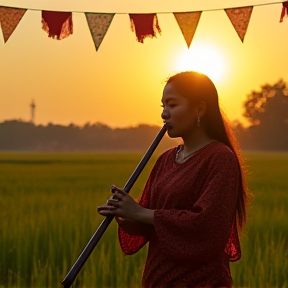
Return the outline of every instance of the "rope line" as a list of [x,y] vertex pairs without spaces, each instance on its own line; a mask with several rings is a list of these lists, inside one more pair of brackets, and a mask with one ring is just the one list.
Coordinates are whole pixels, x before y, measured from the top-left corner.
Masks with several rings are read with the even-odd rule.
[[142,13],[122,12],[97,12],[83,11],[59,10],[51,9],[53,10],[31,8],[15,6],[1,5],[1,0],[0,3],[0,7],[14,8],[23,9],[34,11],[49,11],[62,12],[83,13],[87,12],[88,13],[110,14],[114,13],[117,14],[149,14],[153,13],[160,14],[179,13],[200,12],[204,12],[217,11],[234,8],[240,8],[251,7],[251,6],[255,7],[272,5],[277,4],[281,4],[286,1],[283,1],[271,2],[259,4],[250,5],[238,6],[231,6],[223,8],[218,8],[195,10],[189,10],[173,12],[174,11],[158,12],[146,12]]

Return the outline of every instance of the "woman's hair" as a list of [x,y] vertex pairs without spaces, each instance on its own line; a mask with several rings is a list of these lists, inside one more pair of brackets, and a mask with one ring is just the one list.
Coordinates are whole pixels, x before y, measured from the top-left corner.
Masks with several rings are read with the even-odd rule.
[[187,71],[176,74],[168,79],[167,84],[171,83],[178,93],[187,98],[192,105],[195,105],[202,101],[206,102],[206,109],[205,113],[201,118],[201,124],[207,133],[211,138],[219,141],[225,144],[233,151],[237,158],[240,170],[240,179],[236,205],[237,225],[241,228],[246,221],[246,208],[248,200],[248,190],[246,182],[246,172],[244,168],[244,161],[239,148],[238,142],[230,125],[229,124],[227,119],[220,110],[218,100],[218,94],[215,86],[208,76],[200,73],[192,71]]

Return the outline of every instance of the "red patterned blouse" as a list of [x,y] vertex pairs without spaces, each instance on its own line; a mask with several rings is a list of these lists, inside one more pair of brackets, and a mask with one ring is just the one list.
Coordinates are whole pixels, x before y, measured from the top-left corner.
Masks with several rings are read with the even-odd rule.
[[235,154],[225,145],[216,141],[205,146],[185,162],[180,164],[175,161],[177,147],[170,149],[160,156],[152,170],[143,192],[139,204],[144,207],[155,210],[154,215],[154,225],[140,224],[140,232],[135,235],[128,234],[120,225],[118,232],[121,248],[126,255],[135,254],[149,241],[149,248],[142,280],[142,287],[146,288],[159,287],[163,288],[172,287],[232,287],[232,281],[230,272],[229,261],[236,261],[240,259],[241,252],[237,229],[235,212],[237,193],[239,185],[239,167]]

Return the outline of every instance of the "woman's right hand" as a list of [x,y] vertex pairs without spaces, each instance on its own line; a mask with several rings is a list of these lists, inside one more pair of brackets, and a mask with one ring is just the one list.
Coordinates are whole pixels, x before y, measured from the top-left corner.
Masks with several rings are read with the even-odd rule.
[[97,209],[98,213],[104,216],[112,215],[116,216],[132,221],[138,221],[142,222],[147,223],[153,222],[153,214],[154,212],[144,208],[131,197],[127,192],[120,188],[114,185],[112,185],[111,191],[114,195],[108,199],[105,205],[99,206]]

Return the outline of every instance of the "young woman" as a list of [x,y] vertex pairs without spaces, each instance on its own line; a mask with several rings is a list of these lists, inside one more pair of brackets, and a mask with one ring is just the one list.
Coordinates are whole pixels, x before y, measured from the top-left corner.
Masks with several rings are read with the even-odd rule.
[[146,288],[162,287],[194,287],[232,287],[232,282],[229,265],[230,261],[240,260],[241,252],[238,234],[238,230],[245,223],[247,192],[241,157],[231,130],[219,110],[217,90],[211,80],[205,75],[192,71],[177,74],[171,77],[164,88],[162,100],[163,106],[162,117],[168,128],[168,135],[173,138],[180,136],[183,140],[183,144],[169,150],[162,154],[158,159],[150,174],[139,203],[121,189],[113,185],[111,190],[114,195],[107,200],[106,205],[98,207],[98,212],[102,215],[115,215],[119,226],[119,239],[122,250],[127,255],[135,253],[149,241],[148,254],[143,274],[142,287]]

